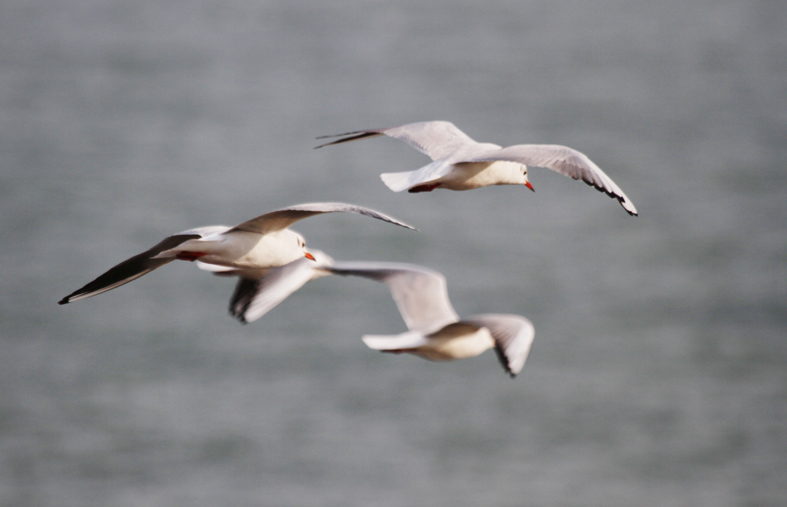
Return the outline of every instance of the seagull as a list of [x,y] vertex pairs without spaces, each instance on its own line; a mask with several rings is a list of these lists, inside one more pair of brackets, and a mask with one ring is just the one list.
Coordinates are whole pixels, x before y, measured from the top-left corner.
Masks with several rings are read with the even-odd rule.
[[421,266],[399,263],[354,262],[334,264],[325,268],[334,274],[360,276],[387,284],[409,331],[398,335],[366,335],[361,338],[369,348],[391,353],[409,353],[433,361],[446,361],[476,356],[493,347],[504,370],[513,378],[522,370],[534,339],[534,327],[528,319],[519,315],[501,314],[482,314],[460,318],[453,308],[448,297],[445,278],[441,273]]
[[529,320],[519,315],[497,314],[483,314],[460,319],[449,300],[444,276],[439,272],[420,266],[401,263],[366,262],[336,262],[323,252],[312,250],[315,261],[300,258],[286,265],[253,273],[230,269],[201,266],[219,275],[241,276],[230,304],[230,313],[244,323],[258,319],[311,280],[331,274],[359,276],[386,283],[410,332],[391,336],[366,335],[361,338],[369,348],[391,353],[409,353],[434,361],[446,361],[476,356],[491,348],[495,349],[501,364],[507,373],[513,378],[522,370],[534,337],[534,327]]
[[535,191],[527,176],[528,166],[545,167],[576,180],[580,179],[589,185],[617,200],[630,215],[639,215],[636,209],[622,190],[593,162],[584,154],[574,149],[560,145],[520,144],[503,148],[497,144],[476,142],[449,121],[430,121],[407,124],[399,127],[349,132],[342,134],[321,136],[316,139],[341,138],[318,146],[317,148],[383,135],[402,140],[431,158],[432,162],[414,171],[381,174],[382,181],[394,192],[407,191],[411,193],[428,192],[438,188],[460,191],[495,185],[523,185]]
[[332,202],[295,205],[264,214],[233,227],[221,226],[207,226],[181,232],[168,237],[149,249],[120,263],[83,287],[60,300],[61,305],[94,296],[126,284],[174,260],[199,261],[202,266],[213,265],[218,269],[257,270],[285,265],[297,259],[304,258],[314,262],[314,257],[306,248],[306,242],[302,235],[287,228],[292,224],[302,219],[322,213],[343,212],[354,213],[382,220],[396,225],[415,230],[412,226],[374,210],[356,205]]

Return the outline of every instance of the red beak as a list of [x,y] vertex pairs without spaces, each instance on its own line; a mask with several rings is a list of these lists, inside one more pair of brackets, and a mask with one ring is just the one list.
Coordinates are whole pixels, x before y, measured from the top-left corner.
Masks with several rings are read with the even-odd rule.
[[525,184],[525,186],[531,190],[531,191],[535,192],[534,188],[528,180]]
[[306,252],[305,255],[305,257],[311,260],[316,262],[316,260],[314,256],[310,253]]

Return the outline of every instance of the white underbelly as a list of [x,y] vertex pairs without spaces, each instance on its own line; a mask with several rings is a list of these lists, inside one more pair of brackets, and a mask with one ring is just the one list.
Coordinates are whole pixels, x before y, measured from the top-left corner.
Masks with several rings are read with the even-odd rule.
[[469,190],[493,185],[524,184],[522,164],[506,161],[496,161],[494,162],[487,162],[465,163],[454,165],[451,172],[438,180],[440,187],[452,190]]
[[433,361],[445,361],[473,357],[479,355],[494,346],[494,341],[486,328],[481,328],[477,332],[444,338],[439,337],[431,338],[428,344],[414,349],[412,353]]
[[287,234],[276,233],[265,235],[241,231],[231,233],[225,237],[223,241],[205,246],[204,255],[199,260],[206,263],[236,268],[255,269],[281,266],[304,256],[302,249],[298,247],[297,242]]

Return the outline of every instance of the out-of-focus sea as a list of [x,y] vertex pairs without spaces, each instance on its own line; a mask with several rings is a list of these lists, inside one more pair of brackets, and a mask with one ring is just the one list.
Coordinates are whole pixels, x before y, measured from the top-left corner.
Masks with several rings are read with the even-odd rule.
[[[0,507],[172,506],[457,506],[779,506],[787,504],[787,4],[780,1],[447,1],[101,1],[5,0],[0,11]],[[493,312],[525,314],[537,328],[532,352],[520,376],[509,380],[491,353],[450,364],[382,354],[363,346],[362,333],[399,333],[406,329],[384,285],[337,277],[314,281],[258,321],[243,327],[226,313],[233,283],[179,261],[106,295],[60,307],[56,302],[116,263],[183,229],[212,224],[232,225],[282,206],[313,201],[344,201],[372,207],[419,227],[418,233],[354,215],[328,215],[299,222],[295,228],[336,259],[401,261],[425,265],[445,273],[454,305],[460,314]],[[313,151],[318,135],[437,119],[452,121],[474,139],[500,144],[557,143],[583,150],[621,186],[641,212],[634,218],[601,192],[542,168],[530,170],[534,194],[521,187],[495,187],[466,192],[395,194],[382,185],[378,173],[416,169],[429,160],[403,143],[385,137]]]

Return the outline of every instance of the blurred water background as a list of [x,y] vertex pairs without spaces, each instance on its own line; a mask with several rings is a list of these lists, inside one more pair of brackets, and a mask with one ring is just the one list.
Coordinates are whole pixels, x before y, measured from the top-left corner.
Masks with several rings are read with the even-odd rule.
[[[772,0],[620,1],[299,1],[3,0],[0,14],[0,506],[16,506],[490,506],[775,506],[787,504],[787,3]],[[363,333],[398,333],[405,328],[384,286],[357,279],[329,278],[313,282],[256,323],[242,327],[225,312],[233,283],[179,262],[100,297],[60,307],[55,302],[116,263],[183,229],[212,224],[231,225],[285,205],[336,200],[371,206],[420,227],[416,233],[357,216],[323,216],[300,222],[295,228],[336,259],[403,261],[444,271],[458,313],[523,313],[536,325],[536,340],[522,375],[510,381],[490,353],[443,365],[370,351],[359,341]],[[401,142],[382,138],[313,151],[318,135],[437,119],[452,121],[479,142],[565,144],[585,152],[621,186],[641,212],[636,219],[596,190],[543,169],[530,171],[535,194],[517,186],[411,195],[388,192],[377,174],[419,168],[427,159]]]

